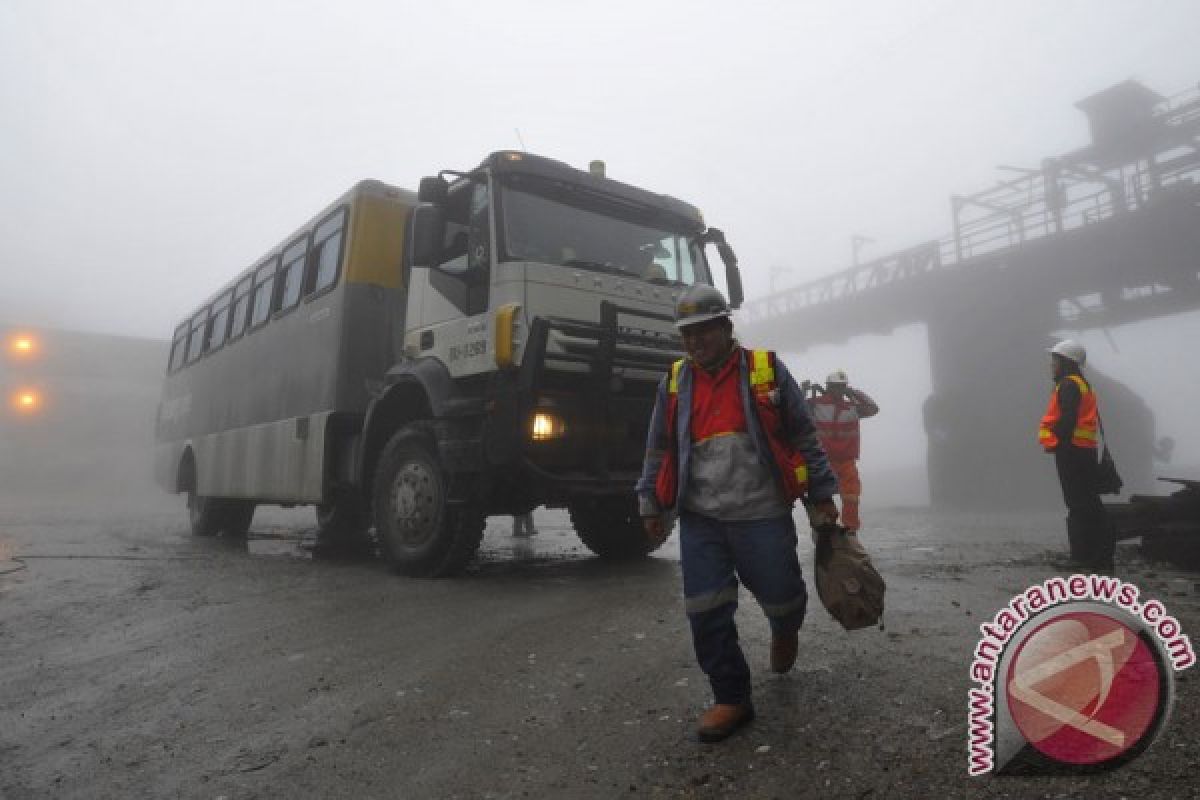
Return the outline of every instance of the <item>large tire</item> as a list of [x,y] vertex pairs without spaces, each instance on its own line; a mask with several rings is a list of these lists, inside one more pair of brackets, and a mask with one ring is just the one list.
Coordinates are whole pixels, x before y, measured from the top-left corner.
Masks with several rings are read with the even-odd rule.
[[203,537],[211,537],[217,535],[222,526],[221,502],[215,498],[198,495],[193,488],[188,491],[187,504],[191,533],[196,536]]
[[436,442],[428,425],[414,424],[402,428],[394,434],[382,451],[375,474],[373,489],[373,504],[377,535],[382,553],[399,573],[414,577],[443,577],[459,573],[473,558],[481,543],[485,519],[479,509],[470,505],[447,504],[448,477],[438,458]]
[[647,537],[639,514],[636,495],[618,497],[581,499],[568,504],[569,514],[577,534],[583,543],[594,553],[602,558],[614,560],[628,560],[645,556],[661,543],[655,544]]
[[332,503],[316,505],[317,527],[317,547],[322,551],[368,553],[374,548],[369,532],[372,522],[371,516],[365,504],[358,495],[349,493],[338,496]]
[[257,505],[251,500],[223,500],[221,528],[225,535],[236,538],[244,538],[248,533]]
[[197,495],[194,490],[189,490],[187,502],[191,531],[194,536],[212,537],[222,532],[229,536],[237,538],[245,537],[249,529],[256,506],[252,501],[209,497]]

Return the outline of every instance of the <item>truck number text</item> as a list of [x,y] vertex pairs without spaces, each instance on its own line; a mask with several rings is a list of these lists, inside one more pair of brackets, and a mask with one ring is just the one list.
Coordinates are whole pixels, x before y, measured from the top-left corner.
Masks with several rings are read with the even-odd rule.
[[456,344],[449,347],[448,357],[451,362],[468,359],[486,354],[487,350],[487,343],[486,339],[467,342],[462,344]]

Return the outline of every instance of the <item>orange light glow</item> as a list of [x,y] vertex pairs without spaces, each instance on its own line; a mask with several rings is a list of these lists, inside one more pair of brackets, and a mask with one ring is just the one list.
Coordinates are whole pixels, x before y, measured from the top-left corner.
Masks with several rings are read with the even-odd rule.
[[12,395],[11,404],[16,411],[24,413],[32,413],[37,411],[41,405],[41,399],[37,392],[33,390],[25,389],[18,391]]
[[21,334],[10,338],[8,349],[14,355],[20,357],[27,357],[33,355],[37,349],[37,341],[33,336]]

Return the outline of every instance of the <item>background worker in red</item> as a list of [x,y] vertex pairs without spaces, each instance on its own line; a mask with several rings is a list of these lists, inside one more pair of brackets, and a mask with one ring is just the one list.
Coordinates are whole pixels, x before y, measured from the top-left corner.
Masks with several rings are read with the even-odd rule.
[[1104,507],[1097,490],[1097,456],[1099,417],[1097,397],[1082,373],[1087,354],[1082,345],[1072,340],[1063,340],[1048,350],[1055,387],[1039,429],[1039,442],[1046,451],[1054,454],[1056,467],[1068,513],[1066,522],[1071,561],[1076,565],[1112,574],[1115,544]]
[[847,374],[839,369],[827,377],[824,393],[816,395],[810,402],[813,420],[817,428],[822,446],[837,477],[841,502],[841,525],[856,532],[860,527],[859,505],[861,493],[861,482],[856,463],[860,456],[860,419],[872,417],[880,411],[877,404],[863,391],[849,387]]
[[808,596],[796,552],[797,541],[792,504],[805,496],[813,526],[836,521],[836,480],[821,449],[800,388],[771,351],[743,349],[734,339],[730,308],[718,289],[693,285],[683,293],[676,306],[676,326],[680,329],[687,357],[677,362],[660,384],[648,434],[645,464],[636,488],[647,535],[660,542],[671,530],[670,514],[678,513],[685,603],[697,659],[709,679],[716,701],[699,719],[698,736],[703,741],[719,741],[753,718],[750,671],[739,643],[735,621],[739,580],[753,593],[768,618],[772,633],[770,664],[774,672],[786,673],[794,664]]

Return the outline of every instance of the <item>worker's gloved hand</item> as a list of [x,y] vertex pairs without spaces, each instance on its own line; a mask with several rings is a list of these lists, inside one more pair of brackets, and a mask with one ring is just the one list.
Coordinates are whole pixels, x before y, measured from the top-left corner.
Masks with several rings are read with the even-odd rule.
[[837,507],[833,500],[830,498],[805,505],[811,527],[816,530],[822,530],[832,528],[836,523],[839,515]]
[[670,532],[670,528],[667,523],[667,517],[664,513],[659,515],[642,517],[643,526],[646,533],[647,538],[653,547],[657,547],[666,539]]

